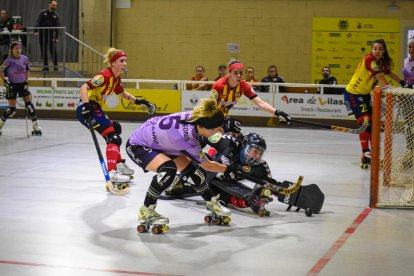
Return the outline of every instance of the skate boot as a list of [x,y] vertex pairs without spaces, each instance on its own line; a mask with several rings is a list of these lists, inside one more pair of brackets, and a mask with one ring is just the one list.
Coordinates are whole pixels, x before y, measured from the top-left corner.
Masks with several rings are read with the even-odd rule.
[[6,122],[0,119],[0,136],[2,133],[2,129],[5,123]]
[[231,211],[227,208],[225,207],[223,202],[218,200],[220,195],[219,194],[216,196],[211,198],[211,201],[206,201],[206,206],[208,211],[211,213],[204,217],[204,221],[207,223],[214,222],[216,225],[227,224],[231,221],[230,214],[231,216]]
[[37,121],[33,121],[33,130],[31,134],[34,136],[38,136],[42,135],[42,129],[39,125]]
[[409,169],[413,167],[414,159],[414,150],[408,150],[402,158],[401,161],[404,169]]
[[109,175],[112,183],[118,190],[122,190],[126,188],[130,187],[130,183],[129,185],[130,180],[131,180],[129,176],[126,176],[119,173],[115,170],[113,170],[109,172]]
[[121,174],[125,176],[129,176],[131,180],[132,179],[134,178],[133,173],[134,175],[134,170],[130,168],[126,165],[125,160],[122,160],[122,161],[116,164],[117,172],[117,173]]
[[142,233],[148,231],[152,225],[151,232],[154,234],[159,234],[164,232],[170,229],[167,225],[169,223],[169,219],[161,215],[155,211],[156,206],[155,204],[148,207],[147,207],[143,205],[140,209],[139,212],[139,223],[140,223],[137,228],[138,233]]
[[198,194],[194,189],[192,186],[185,184],[181,179],[174,185],[172,185],[165,190],[165,195],[166,195],[172,198],[184,198],[193,196],[197,196]]
[[361,169],[368,169],[370,165],[371,159],[371,153],[370,151],[367,151],[363,152],[363,154],[361,158],[361,163],[360,165]]

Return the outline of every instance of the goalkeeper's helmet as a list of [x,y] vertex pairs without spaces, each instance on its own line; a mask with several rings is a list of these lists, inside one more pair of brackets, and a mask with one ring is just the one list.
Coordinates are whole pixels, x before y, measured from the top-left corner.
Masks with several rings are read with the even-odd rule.
[[250,166],[254,166],[258,165],[263,162],[262,161],[261,159],[263,155],[266,150],[266,144],[265,140],[262,136],[252,132],[245,135],[242,143],[243,147],[241,153],[241,158],[243,163]]

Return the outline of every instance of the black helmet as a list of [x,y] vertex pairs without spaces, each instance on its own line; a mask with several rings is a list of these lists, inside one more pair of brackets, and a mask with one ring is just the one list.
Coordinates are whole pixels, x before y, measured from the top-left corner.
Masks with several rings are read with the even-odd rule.
[[256,133],[252,132],[245,135],[242,143],[243,147],[241,154],[243,158],[243,160],[247,165],[254,166],[259,164],[262,162],[261,158],[266,150],[267,146],[266,145],[265,139],[260,135]]

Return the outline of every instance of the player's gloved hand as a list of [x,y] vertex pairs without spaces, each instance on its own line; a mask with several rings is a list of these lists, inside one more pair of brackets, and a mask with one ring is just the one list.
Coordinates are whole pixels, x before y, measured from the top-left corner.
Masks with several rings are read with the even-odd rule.
[[4,80],[4,85],[7,91],[8,90],[10,89],[10,82],[8,80]]
[[225,117],[223,127],[223,129],[225,133],[230,133],[228,132],[239,134],[241,131],[241,126],[242,124],[240,120],[230,117]]
[[405,80],[402,80],[398,83],[402,86],[400,87],[406,88],[407,86]]
[[282,121],[286,123],[288,125],[292,124],[291,123],[291,119],[289,115],[284,112],[280,110],[275,110],[275,116],[278,116],[280,121]]
[[90,123],[95,121],[94,117],[94,113],[92,108],[89,103],[83,103],[83,106],[81,111],[81,115],[83,119],[84,119],[86,124],[89,125]]
[[154,115],[157,109],[156,105],[151,103],[144,99],[141,100],[137,98],[135,101],[135,104],[140,105],[146,109],[147,109],[149,115]]
[[224,173],[225,178],[230,179],[236,179],[236,178],[239,173],[239,165],[237,163],[231,162],[227,167],[226,171]]

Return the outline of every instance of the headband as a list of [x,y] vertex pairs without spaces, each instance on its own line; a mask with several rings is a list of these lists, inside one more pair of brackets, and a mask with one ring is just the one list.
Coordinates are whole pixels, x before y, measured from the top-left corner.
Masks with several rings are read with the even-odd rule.
[[121,51],[117,53],[111,57],[110,62],[111,63],[115,62],[118,58],[122,57],[126,57],[126,56],[125,52]]
[[241,63],[234,63],[230,65],[229,66],[229,71],[232,71],[234,69],[244,69],[244,65]]
[[224,121],[224,115],[222,111],[218,110],[212,117],[205,117],[198,119],[196,123],[200,126],[205,128],[208,129],[212,129],[223,126]]

